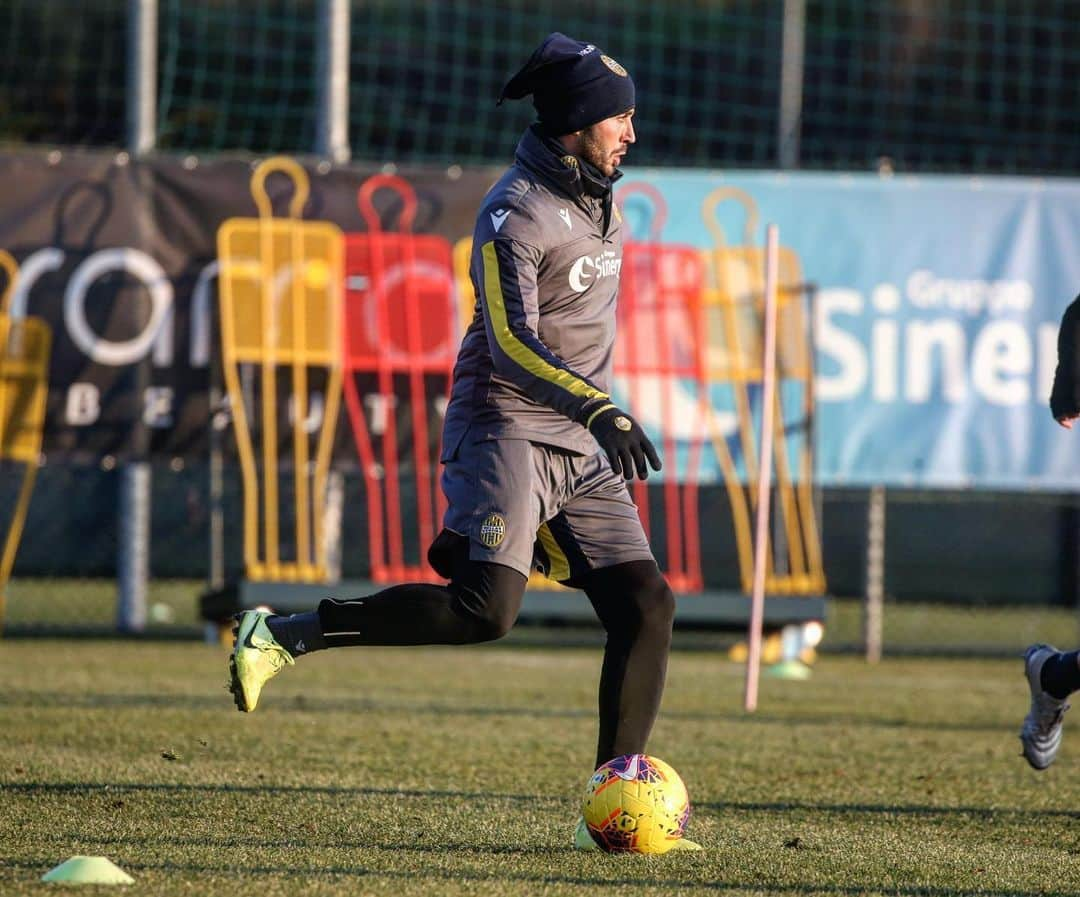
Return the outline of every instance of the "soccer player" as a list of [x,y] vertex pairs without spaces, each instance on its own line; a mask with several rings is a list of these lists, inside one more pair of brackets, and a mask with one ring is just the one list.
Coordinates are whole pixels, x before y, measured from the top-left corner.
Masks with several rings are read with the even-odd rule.
[[[1064,713],[1069,709],[1068,696],[1080,688],[1080,651],[1065,653],[1045,644],[1034,644],[1025,651],[1025,673],[1031,696],[1030,710],[1024,720],[1020,734],[1024,756],[1034,769],[1043,770],[1054,761],[1061,742]],[[1060,425],[1070,430],[1080,414],[1080,295],[1066,309],[1058,331],[1058,359],[1050,399],[1051,414]]]
[[[459,350],[443,431],[441,484],[449,503],[442,529],[427,553],[431,565],[449,584],[401,584],[362,598],[323,600],[316,611],[287,617],[252,611],[240,615],[230,666],[232,691],[240,711],[254,711],[264,684],[296,657],[324,648],[370,645],[468,644],[501,638],[516,620],[531,569],[585,592],[607,634],[599,688],[597,766],[621,754],[643,753],[661,701],[674,616],[674,596],[656,564],[626,483],[661,467],[660,457],[640,425],[611,399],[612,363],[622,246],[622,220],[612,195],[620,164],[634,142],[635,85],[625,69],[597,47],[557,33],[550,34],[503,90],[499,101],[532,96],[538,119],[520,138],[514,163],[484,198],[476,221],[470,272],[476,295],[475,315]],[[583,849],[595,846],[580,820],[574,842]]]

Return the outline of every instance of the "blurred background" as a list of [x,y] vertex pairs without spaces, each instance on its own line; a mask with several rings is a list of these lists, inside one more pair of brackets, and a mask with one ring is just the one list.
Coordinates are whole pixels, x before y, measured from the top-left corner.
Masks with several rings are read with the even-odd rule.
[[[1080,584],[1080,443],[1055,427],[1046,406],[1060,315],[1080,289],[1080,18],[1069,0],[810,0],[359,2],[344,0],[5,0],[0,6],[0,173],[0,244],[20,265],[8,312],[43,316],[53,329],[53,349],[39,465],[7,591],[7,634],[95,630],[185,635],[201,632],[196,600],[202,589],[245,576],[240,463],[222,401],[221,360],[197,322],[220,223],[256,213],[248,185],[253,163],[277,154],[296,157],[314,181],[306,218],[332,221],[347,234],[373,231],[356,206],[356,188],[372,175],[402,176],[421,198],[412,231],[456,243],[471,233],[471,215],[533,117],[528,103],[494,104],[504,82],[553,29],[595,43],[629,69],[638,88],[637,142],[627,159],[624,186],[649,185],[643,211],[626,216],[640,242],[714,252],[719,243],[701,204],[716,189],[739,200],[723,215],[721,243],[758,246],[765,221],[779,223],[781,242],[800,265],[801,327],[811,351],[809,411],[788,427],[810,452],[813,509],[829,608],[824,649],[863,649],[869,598],[883,601],[885,650],[1009,653],[1038,637],[1074,641]],[[739,590],[738,540],[719,463],[692,465],[680,433],[669,433],[679,458],[670,477],[695,484],[701,569],[693,590]],[[335,563],[346,580],[373,578],[369,471],[344,424],[338,427],[330,486],[340,494]],[[14,516],[26,464],[0,460],[0,508]],[[401,210],[383,205],[373,217],[386,230]],[[140,252],[139,261],[95,256],[119,248]]]

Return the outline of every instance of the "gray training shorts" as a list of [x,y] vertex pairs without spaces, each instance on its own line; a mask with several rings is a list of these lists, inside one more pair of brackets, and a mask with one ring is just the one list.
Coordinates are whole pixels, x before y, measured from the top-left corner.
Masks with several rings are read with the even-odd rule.
[[510,567],[527,576],[535,569],[559,583],[575,579],[588,571],[632,561],[654,559],[625,480],[614,472],[602,452],[587,457],[521,439],[476,439],[470,431],[444,468],[441,483],[448,501],[443,527],[469,538],[471,560],[492,562]]

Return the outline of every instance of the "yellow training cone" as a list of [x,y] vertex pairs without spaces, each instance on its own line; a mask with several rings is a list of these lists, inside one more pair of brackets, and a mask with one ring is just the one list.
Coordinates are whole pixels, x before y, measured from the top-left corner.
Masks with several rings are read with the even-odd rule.
[[105,857],[85,856],[74,856],[51,870],[42,877],[42,881],[62,883],[108,884],[130,884],[134,882],[133,878]]

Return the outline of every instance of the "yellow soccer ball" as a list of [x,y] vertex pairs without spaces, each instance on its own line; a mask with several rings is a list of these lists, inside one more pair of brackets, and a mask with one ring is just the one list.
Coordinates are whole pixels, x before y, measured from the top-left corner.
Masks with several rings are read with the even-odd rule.
[[582,812],[590,834],[601,849],[613,853],[663,854],[670,850],[683,835],[690,815],[690,804],[686,787],[677,772],[663,760],[644,754],[630,754],[617,757],[600,766],[589,780],[584,793]]

